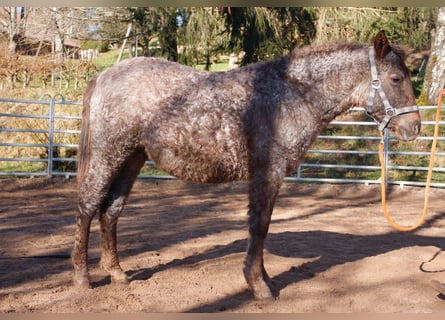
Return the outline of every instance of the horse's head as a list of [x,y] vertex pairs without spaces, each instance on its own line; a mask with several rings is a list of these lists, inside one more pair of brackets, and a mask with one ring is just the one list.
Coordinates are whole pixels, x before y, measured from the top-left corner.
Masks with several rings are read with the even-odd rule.
[[409,71],[404,63],[404,55],[401,49],[390,44],[384,32],[380,31],[374,39],[373,44],[369,50],[372,80],[370,84],[371,88],[368,103],[367,111],[375,120],[379,125],[379,129],[382,130],[387,127],[395,132],[398,139],[406,141],[414,140],[420,132],[421,122],[410,77]]

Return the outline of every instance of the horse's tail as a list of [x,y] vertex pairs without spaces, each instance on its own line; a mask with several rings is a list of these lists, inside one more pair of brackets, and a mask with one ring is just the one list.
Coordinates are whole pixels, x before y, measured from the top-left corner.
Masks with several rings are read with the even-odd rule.
[[83,103],[82,120],[80,137],[77,161],[77,183],[79,187],[84,179],[88,169],[91,156],[90,125],[90,104],[92,95],[96,86],[96,75],[89,83],[86,89],[83,99]]

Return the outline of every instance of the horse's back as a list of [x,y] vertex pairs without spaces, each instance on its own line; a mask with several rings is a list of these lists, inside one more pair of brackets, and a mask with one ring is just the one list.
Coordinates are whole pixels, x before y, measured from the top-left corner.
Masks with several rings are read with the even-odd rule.
[[133,58],[125,61],[103,72],[97,77],[95,91],[90,102],[90,121],[99,144],[114,145],[118,148],[134,148],[143,147],[148,156],[162,169],[180,178],[200,182],[218,182],[245,179],[247,175],[247,164],[246,143],[243,130],[242,115],[249,98],[248,90],[235,76],[226,73],[214,74],[196,70],[190,67],[156,58]]

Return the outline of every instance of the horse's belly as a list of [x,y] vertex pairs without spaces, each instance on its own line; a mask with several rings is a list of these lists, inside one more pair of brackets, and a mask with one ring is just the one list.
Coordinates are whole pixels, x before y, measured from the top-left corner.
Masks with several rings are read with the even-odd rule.
[[223,155],[219,155],[219,157],[211,157],[203,151],[200,155],[195,153],[191,155],[187,150],[176,152],[170,149],[164,149],[156,156],[152,157],[157,167],[178,178],[189,181],[204,183],[220,183],[247,179],[247,168],[246,161],[237,157],[233,157],[229,158]]
[[147,141],[146,148],[149,158],[153,160],[157,167],[178,178],[189,181],[205,183],[219,183],[240,180],[246,180],[248,175],[247,170],[247,154],[245,143],[240,139],[235,140],[209,133],[209,134],[186,135],[180,134],[175,130],[176,135],[157,132],[159,134]]

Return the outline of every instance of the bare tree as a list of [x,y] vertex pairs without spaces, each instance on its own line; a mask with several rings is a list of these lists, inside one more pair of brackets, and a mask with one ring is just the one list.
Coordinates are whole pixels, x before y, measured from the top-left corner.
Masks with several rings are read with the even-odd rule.
[[20,40],[23,36],[26,24],[28,14],[31,10],[26,10],[22,7],[2,7],[0,10],[0,25],[6,32],[8,36],[8,48],[11,53],[15,53],[19,44]]

